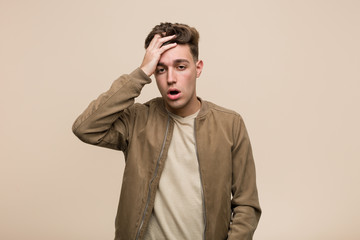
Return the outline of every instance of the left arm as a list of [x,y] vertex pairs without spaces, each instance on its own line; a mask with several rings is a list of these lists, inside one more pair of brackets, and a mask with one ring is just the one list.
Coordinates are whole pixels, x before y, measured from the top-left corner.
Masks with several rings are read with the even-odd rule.
[[251,240],[260,218],[261,213],[256,184],[255,166],[249,137],[243,121],[240,117],[235,124],[234,135],[234,141],[235,143],[232,150],[232,188],[231,188],[233,197],[231,202],[232,208],[232,222],[228,234],[228,240]]

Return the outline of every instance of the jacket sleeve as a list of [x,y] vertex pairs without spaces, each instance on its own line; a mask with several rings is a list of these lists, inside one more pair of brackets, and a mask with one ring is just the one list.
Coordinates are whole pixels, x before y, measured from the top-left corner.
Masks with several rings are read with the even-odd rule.
[[260,218],[261,213],[256,184],[255,166],[249,137],[243,121],[241,117],[239,117],[234,125],[234,140],[235,144],[232,150],[233,163],[232,180],[232,193],[233,197],[231,202],[232,210],[232,220],[228,236],[228,240],[251,240]]
[[140,93],[144,85],[151,82],[151,80],[139,67],[131,73],[123,75],[113,82],[109,90],[99,96],[96,100],[92,101],[82,114],[77,118],[72,127],[73,132],[78,138],[84,142],[95,145],[123,151],[127,148],[127,146],[131,124],[129,124],[134,116],[134,99],[141,94]]

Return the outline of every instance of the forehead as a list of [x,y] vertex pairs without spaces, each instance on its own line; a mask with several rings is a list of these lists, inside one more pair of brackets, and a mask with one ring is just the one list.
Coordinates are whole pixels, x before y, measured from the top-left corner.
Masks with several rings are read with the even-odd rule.
[[191,53],[190,48],[188,45],[178,44],[177,46],[168,50],[162,54],[160,59],[159,62],[166,64],[170,64],[179,59],[185,59],[189,61],[189,62],[193,62],[193,59]]

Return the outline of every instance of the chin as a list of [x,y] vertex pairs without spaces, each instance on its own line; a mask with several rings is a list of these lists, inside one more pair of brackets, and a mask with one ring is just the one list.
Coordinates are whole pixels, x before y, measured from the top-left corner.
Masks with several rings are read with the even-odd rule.
[[175,111],[181,110],[184,106],[182,104],[178,104],[173,102],[167,102],[167,105],[166,103],[168,110]]

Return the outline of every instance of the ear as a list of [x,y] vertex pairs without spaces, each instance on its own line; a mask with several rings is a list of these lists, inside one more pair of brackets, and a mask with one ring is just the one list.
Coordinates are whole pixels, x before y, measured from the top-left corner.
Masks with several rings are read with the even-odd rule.
[[196,70],[197,74],[196,77],[199,78],[201,74],[203,67],[203,62],[202,60],[198,60],[196,63]]

